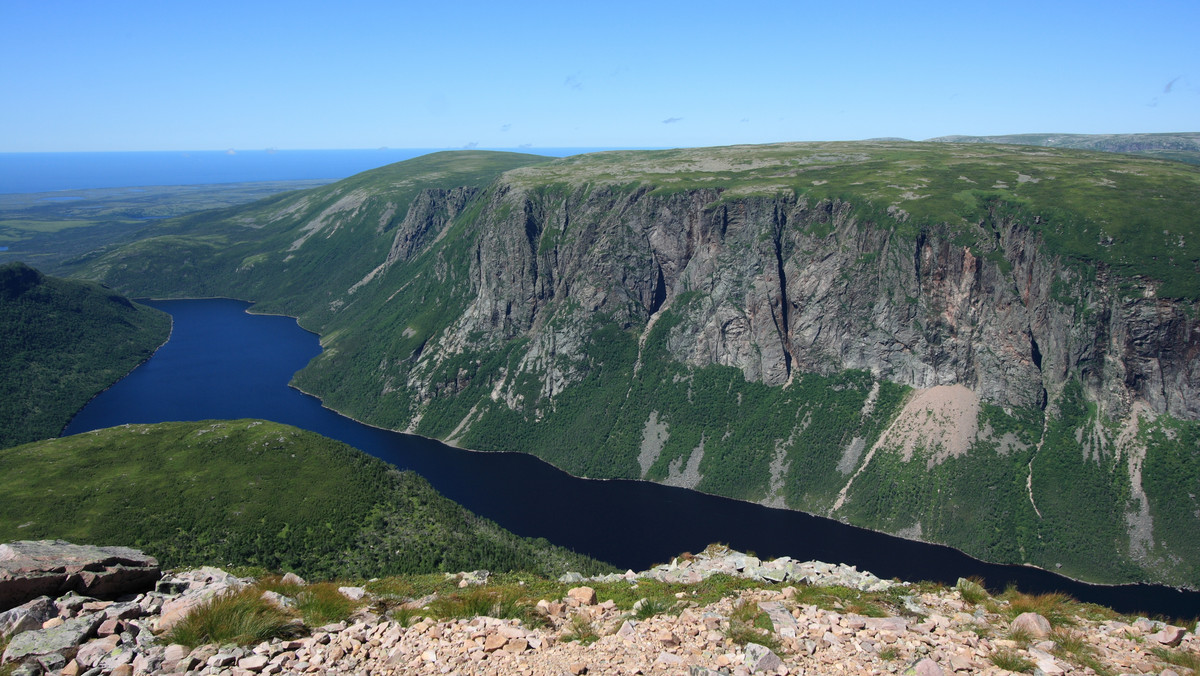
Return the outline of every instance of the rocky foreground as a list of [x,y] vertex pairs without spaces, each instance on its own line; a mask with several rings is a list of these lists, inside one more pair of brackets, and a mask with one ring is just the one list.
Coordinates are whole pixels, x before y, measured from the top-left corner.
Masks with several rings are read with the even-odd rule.
[[[766,562],[735,551],[713,549],[643,572],[586,580],[577,575],[563,576],[564,596],[538,600],[527,621],[481,617],[440,620],[425,616],[434,597],[375,604],[363,587],[343,587],[341,593],[363,604],[345,621],[318,627],[295,626],[299,636],[249,646],[168,644],[162,634],[212,598],[254,584],[215,568],[169,573],[152,590],[102,601],[72,591],[56,599],[40,596],[0,615],[0,643],[7,641],[0,673],[85,675],[200,674],[251,676],[258,674],[886,674],[1005,674],[1013,670],[1044,674],[1189,674],[1191,669],[1167,663],[1196,665],[1200,660],[1200,642],[1195,631],[1147,619],[1095,612],[1050,620],[1033,611],[1014,615],[1011,602],[975,596],[969,582],[950,590],[885,581],[848,567],[783,559]],[[682,585],[671,602],[648,598],[624,610],[588,585],[652,585],[651,580]],[[737,590],[714,602],[696,603],[687,589],[718,573],[764,581],[765,587]],[[881,606],[809,602],[818,588],[832,585],[869,592],[893,602]],[[487,573],[455,575],[458,588],[488,589]],[[294,600],[266,590],[264,598],[288,608]]]

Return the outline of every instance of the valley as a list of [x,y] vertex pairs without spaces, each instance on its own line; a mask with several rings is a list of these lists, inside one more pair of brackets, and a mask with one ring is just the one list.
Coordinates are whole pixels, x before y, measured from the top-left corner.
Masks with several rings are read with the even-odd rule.
[[1086,580],[1199,583],[1194,487],[1199,483],[1192,322],[1197,294],[1197,170],[1184,164],[1101,153],[1016,146],[859,142],[601,153],[558,159],[474,151],[428,155],[306,192],[157,223],[132,242],[72,260],[68,269],[137,296],[238,296],[258,301],[257,311],[290,313],[321,335],[324,351],[295,381],[329,406],[372,424],[444,439],[472,449],[529,451],[577,475],[649,479],[830,516],[860,525],[953,546],[990,561],[1036,565]]

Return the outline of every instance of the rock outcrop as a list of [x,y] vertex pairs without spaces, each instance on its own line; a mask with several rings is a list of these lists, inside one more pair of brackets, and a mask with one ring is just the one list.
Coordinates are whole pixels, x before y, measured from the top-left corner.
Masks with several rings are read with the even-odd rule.
[[[450,619],[424,617],[434,597],[411,601],[394,617],[370,609],[369,598],[345,621],[300,629],[300,635],[243,646],[166,644],[161,634],[167,610],[183,599],[212,595],[254,583],[211,568],[170,575],[156,589],[115,603],[68,595],[53,602],[56,617],[14,636],[2,660],[20,665],[14,673],[78,675],[207,674],[229,675],[346,673],[383,674],[723,674],[752,675],[908,673],[936,676],[1009,673],[1003,669],[1021,663],[1047,674],[1128,673],[1171,673],[1164,658],[1198,659],[1200,639],[1187,629],[1141,618],[1069,617],[1045,635],[1030,633],[1029,626],[1050,626],[1046,618],[1031,612],[1012,618],[1007,601],[969,602],[955,589],[909,590],[907,583],[885,583],[901,588],[838,608],[809,600],[843,592],[821,590],[837,576],[865,588],[881,581],[867,573],[851,573],[817,561],[799,565],[826,575],[798,588],[779,584],[743,589],[712,602],[698,603],[684,581],[672,607],[645,613],[646,599],[625,611],[587,586],[567,588],[560,598],[543,598],[536,603],[535,622],[479,616]],[[659,578],[667,570],[741,571],[749,575],[787,569],[791,561],[760,561],[739,552],[713,550],[679,559],[664,569],[634,573],[619,582],[636,591],[639,581]]]
[[152,588],[161,575],[157,560],[139,551],[124,547],[102,547],[72,544],[61,540],[48,541],[20,541],[0,545],[0,609],[6,610],[43,596],[58,596],[69,591],[98,598],[111,598]]

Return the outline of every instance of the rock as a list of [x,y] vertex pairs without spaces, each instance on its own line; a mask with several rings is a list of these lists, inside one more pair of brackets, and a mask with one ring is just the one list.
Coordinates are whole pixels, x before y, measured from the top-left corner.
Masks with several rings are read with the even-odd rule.
[[485,640],[483,648],[485,652],[493,652],[502,648],[507,643],[508,639],[502,635],[498,634],[493,634],[488,636]]
[[782,665],[782,659],[767,647],[754,643],[747,643],[745,647],[745,666],[753,673],[761,671],[771,671],[777,669]]
[[281,583],[287,585],[296,585],[303,586],[307,584],[305,580],[293,572],[288,572],[281,578]]
[[295,607],[295,600],[290,597],[285,596],[276,592],[268,590],[263,592],[261,598],[281,609],[289,609]]
[[923,658],[904,672],[905,676],[944,676],[944,672],[936,662],[928,658]]
[[685,660],[679,656],[666,651],[661,651],[655,661],[660,664],[668,666],[679,666],[685,663]]
[[571,674],[578,676],[588,673],[588,666],[582,662],[576,662],[570,664],[568,668]]
[[339,587],[338,590],[343,596],[353,601],[357,601],[361,600],[365,597],[366,593],[365,589],[360,587]]
[[1021,631],[1027,632],[1032,638],[1045,638],[1050,635],[1051,627],[1049,621],[1044,617],[1036,613],[1028,612],[1019,615],[1014,619],[1010,625],[1010,631]]
[[237,661],[238,668],[256,672],[261,670],[269,664],[270,658],[265,655],[252,655],[241,659]]
[[21,632],[42,628],[43,623],[58,615],[58,609],[54,603],[49,597],[41,596],[0,614],[0,640]]
[[67,659],[73,658],[79,648],[93,633],[102,620],[100,616],[91,616],[72,619],[65,622],[60,626],[52,628],[27,631],[14,636],[3,654],[3,662],[20,660],[54,654],[58,654]]
[[1151,637],[1160,644],[1172,647],[1178,646],[1182,641],[1186,632],[1183,628],[1167,625]]
[[188,647],[178,644],[171,644],[166,647],[163,656],[163,666],[165,670],[170,671],[186,657],[189,653]]
[[75,655],[75,659],[82,665],[89,668],[98,666],[103,659],[117,647],[120,642],[120,637],[115,635],[110,636],[88,642],[81,646]]
[[596,603],[596,593],[593,588],[586,586],[572,588],[567,592],[568,598],[572,599],[581,605],[592,605]]
[[113,598],[125,594],[132,594],[152,589],[161,575],[157,560],[131,548],[76,545],[60,540],[21,541],[0,545],[0,610],[8,610],[43,595],[57,597],[68,591],[75,591],[92,596]]
[[11,672],[11,676],[40,676],[46,672],[41,664],[35,660],[29,660],[19,666]]

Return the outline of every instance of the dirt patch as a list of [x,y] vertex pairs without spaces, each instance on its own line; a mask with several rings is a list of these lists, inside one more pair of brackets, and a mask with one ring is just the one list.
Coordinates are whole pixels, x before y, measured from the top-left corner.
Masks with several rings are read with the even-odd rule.
[[699,467],[704,455],[704,440],[702,439],[699,445],[693,450],[684,466],[682,457],[677,457],[669,463],[668,477],[661,482],[666,485],[692,489],[698,486],[702,478]]
[[657,459],[669,437],[668,424],[664,421],[659,423],[657,411],[652,411],[644,427],[638,460],[641,471],[641,478],[645,478],[649,470]]
[[978,433],[979,398],[973,391],[962,385],[939,386],[919,391],[911,397],[895,420],[883,434],[876,446],[898,448],[904,461],[910,461],[917,448],[924,448],[928,454],[928,467],[931,468],[951,457],[959,457],[966,454]]

